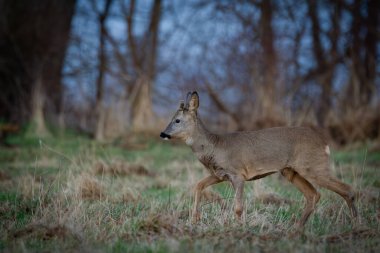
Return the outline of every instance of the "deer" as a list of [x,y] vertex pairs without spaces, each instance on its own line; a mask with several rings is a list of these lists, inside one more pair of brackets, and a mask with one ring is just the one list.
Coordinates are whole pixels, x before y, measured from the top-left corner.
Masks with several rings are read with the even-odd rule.
[[330,170],[330,148],[322,132],[315,128],[303,127],[279,127],[269,128],[253,131],[243,131],[220,134],[210,132],[198,116],[199,94],[195,91],[187,94],[185,101],[180,101],[180,105],[165,130],[159,134],[162,139],[178,139],[185,142],[208,171],[209,175],[196,184],[194,194],[194,200],[191,217],[192,223],[197,223],[201,218],[199,207],[202,191],[209,186],[225,181],[231,182],[234,192],[234,212],[237,219],[241,221],[243,210],[243,192],[245,182],[260,179],[275,173],[280,173],[303,194],[306,201],[301,217],[296,223],[297,227],[302,229],[315,208],[320,198],[320,193],[316,190],[315,185],[332,191],[340,195],[348,205],[352,219],[357,218],[357,211],[354,203],[355,195],[352,187],[336,178]]

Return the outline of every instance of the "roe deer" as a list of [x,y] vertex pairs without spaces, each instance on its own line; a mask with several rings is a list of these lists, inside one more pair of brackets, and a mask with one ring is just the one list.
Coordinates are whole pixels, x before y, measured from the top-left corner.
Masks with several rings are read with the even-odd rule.
[[192,149],[199,160],[208,170],[210,174],[196,185],[192,217],[193,223],[200,219],[199,203],[202,190],[209,186],[224,181],[230,181],[235,191],[234,202],[234,210],[237,218],[241,219],[243,208],[242,200],[243,196],[244,182],[259,179],[274,173],[279,172],[299,190],[303,193],[306,200],[306,204],[301,218],[298,222],[298,226],[302,228],[313,211],[321,196],[310,182],[312,182],[337,193],[345,199],[354,218],[358,215],[354,204],[354,193],[351,187],[339,180],[331,174],[329,166],[329,158],[330,152],[329,147],[320,133],[313,129],[305,127],[281,127],[271,128],[255,131],[238,132],[223,134],[215,134],[208,131],[196,113],[199,106],[199,97],[197,92],[189,92],[186,99],[186,104],[182,101],[178,110],[165,130],[159,136],[166,139],[174,138],[184,140]]

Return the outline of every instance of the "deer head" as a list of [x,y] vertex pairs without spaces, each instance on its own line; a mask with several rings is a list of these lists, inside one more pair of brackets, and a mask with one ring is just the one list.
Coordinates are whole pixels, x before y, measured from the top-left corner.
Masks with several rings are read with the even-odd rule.
[[197,122],[197,110],[199,106],[199,98],[198,93],[196,91],[187,93],[186,102],[181,101],[178,109],[174,115],[172,119],[166,128],[162,133],[161,131],[160,137],[166,139],[181,139],[186,141],[190,140],[195,130]]

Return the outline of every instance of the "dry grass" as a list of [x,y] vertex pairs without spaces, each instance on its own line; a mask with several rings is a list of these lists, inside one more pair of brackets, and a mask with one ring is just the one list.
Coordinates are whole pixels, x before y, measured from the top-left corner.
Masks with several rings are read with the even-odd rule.
[[[132,161],[110,155],[100,158],[95,150],[86,149],[69,157],[60,170],[48,169],[48,164],[39,172],[38,161],[32,171],[25,173],[25,167],[20,167],[20,173],[11,174],[15,171],[3,171],[6,179],[0,180],[1,198],[0,212],[1,222],[0,250],[11,251],[59,251],[154,252],[246,252],[250,251],[273,252],[377,252],[380,248],[380,201],[379,188],[374,186],[377,168],[371,168],[356,166],[336,166],[335,171],[347,181],[352,181],[358,190],[357,206],[361,217],[361,226],[353,227],[346,204],[335,194],[322,190],[321,200],[316,211],[311,217],[303,233],[297,235],[294,225],[301,213],[303,205],[302,196],[288,183],[279,181],[276,176],[246,184],[245,193],[245,208],[242,223],[234,219],[232,201],[233,193],[230,184],[222,184],[205,191],[202,197],[202,220],[197,224],[191,224],[192,192],[196,182],[206,174],[202,166],[188,155],[184,158],[179,157],[179,147],[163,146],[144,154],[150,158],[139,158]],[[37,159],[41,157],[50,164],[59,164],[62,157],[42,149]],[[161,149],[167,149],[168,153],[175,153],[163,163]],[[156,167],[154,172],[146,168]]]
[[144,176],[148,176],[152,177],[156,175],[153,173],[147,170],[143,165],[139,164],[130,164],[125,161],[115,161],[109,164],[105,164],[107,163],[100,161],[95,164],[94,169],[95,173],[101,175],[108,174],[122,176],[126,176],[134,174],[137,175]]
[[0,181],[5,181],[10,179],[10,176],[8,175],[4,172],[0,171]]
[[369,239],[380,236],[380,235],[376,230],[367,228],[365,229],[359,229],[342,233],[333,235],[330,235],[323,238],[322,241],[325,241],[330,243],[334,243],[345,242],[355,240],[364,240]]
[[42,240],[63,239],[68,240],[73,239],[79,241],[81,240],[81,237],[74,232],[70,230],[67,226],[63,225],[54,225],[52,226],[40,224],[31,224],[14,232],[12,236],[16,239],[38,238]]
[[284,205],[290,205],[294,202],[293,201],[285,198],[283,198],[276,194],[270,193],[272,194],[262,194],[257,197],[257,200],[263,203],[264,204],[271,204],[279,206]]
[[85,174],[86,175],[80,175],[76,182],[75,183],[78,196],[83,199],[96,200],[100,200],[105,197],[103,185],[97,179]]

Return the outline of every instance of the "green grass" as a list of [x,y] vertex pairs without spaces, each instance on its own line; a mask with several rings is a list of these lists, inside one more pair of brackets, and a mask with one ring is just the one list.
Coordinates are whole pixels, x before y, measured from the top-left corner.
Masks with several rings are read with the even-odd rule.
[[333,153],[334,158],[335,162],[343,164],[349,164],[362,165],[366,164],[373,165],[380,165],[380,152],[372,152],[368,150],[371,149],[369,145],[364,145],[359,148],[357,148],[353,150],[342,150],[334,152]]
[[[197,181],[208,174],[187,146],[163,141],[151,136],[133,136],[110,143],[101,144],[72,132],[57,133],[42,139],[18,135],[7,138],[8,147],[0,146],[0,251],[23,252],[60,251],[145,252],[250,252],[254,251],[273,252],[375,252],[380,250],[380,229],[379,224],[380,196],[380,152],[372,152],[369,145],[353,149],[344,149],[333,152],[333,171],[342,180],[351,184],[361,193],[357,202],[362,224],[359,228],[352,226],[347,206],[337,194],[321,189],[322,198],[315,213],[310,218],[302,235],[294,236],[294,224],[300,217],[303,206],[303,197],[295,188],[276,174],[245,185],[245,206],[243,222],[236,221],[232,212],[233,194],[231,185],[225,182],[211,187],[212,191],[226,203],[226,209],[221,208],[217,200],[207,199],[202,202],[202,220],[196,225],[191,224],[189,215],[192,203],[192,190]],[[141,165],[146,170],[141,172],[129,170],[134,165]],[[270,202],[263,200],[268,194],[275,197]],[[103,172],[99,172],[99,166],[105,166]]]

